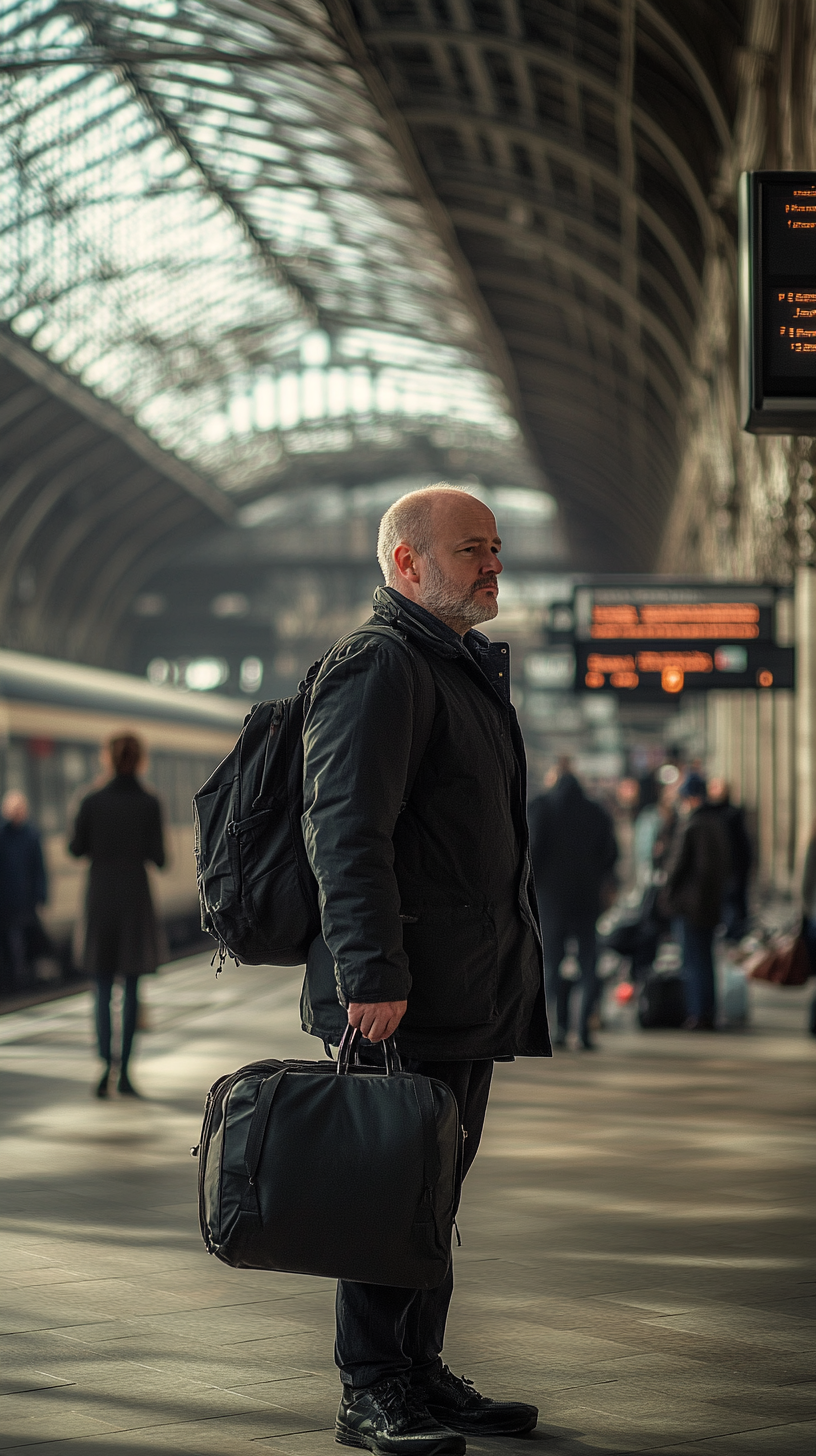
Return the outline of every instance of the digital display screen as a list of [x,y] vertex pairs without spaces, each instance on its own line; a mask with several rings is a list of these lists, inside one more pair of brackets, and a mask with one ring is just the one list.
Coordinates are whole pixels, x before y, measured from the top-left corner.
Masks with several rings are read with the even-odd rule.
[[809,185],[799,178],[786,182],[765,182],[762,186],[762,250],[761,285],[763,316],[763,394],[806,398],[816,391],[816,185]]
[[595,602],[592,608],[590,635],[592,639],[662,640],[679,639],[712,639],[726,636],[739,639],[756,639],[760,633],[760,609],[755,603],[711,603],[680,605],[667,604],[621,605],[607,605]]
[[775,627],[777,588],[767,585],[688,583],[642,579],[610,579],[576,587],[573,606],[576,654],[575,686],[578,691],[614,691],[627,695],[667,698],[687,690],[789,688],[793,687],[793,649],[776,644]]

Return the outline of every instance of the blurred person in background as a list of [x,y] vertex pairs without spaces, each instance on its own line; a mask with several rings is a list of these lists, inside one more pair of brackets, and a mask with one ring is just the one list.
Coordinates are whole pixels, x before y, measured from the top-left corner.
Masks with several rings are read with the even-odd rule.
[[4,795],[0,811],[0,995],[11,995],[27,986],[31,972],[31,949],[32,933],[38,930],[37,909],[47,901],[47,878],[39,832],[31,821],[28,801],[22,792],[11,790]]
[[685,778],[679,792],[680,822],[667,870],[665,887],[661,897],[661,906],[672,919],[674,933],[681,945],[688,1017],[684,1026],[689,1030],[714,1030],[716,1023],[716,997],[713,956],[713,933],[721,920],[723,897],[730,873],[730,851],[727,834],[720,815],[706,803],[707,785],[701,774],[693,770]]
[[159,800],[139,783],[137,772],[144,762],[143,744],[132,734],[122,734],[109,741],[106,754],[112,777],[102,788],[90,793],[81,801],[69,847],[71,855],[90,858],[85,920],[84,969],[96,979],[96,1026],[99,1054],[105,1070],[94,1091],[101,1098],[107,1097],[112,1064],[111,1043],[111,1001],[113,980],[123,981],[122,1036],[117,1088],[121,1095],[138,1096],[127,1074],[138,1014],[138,976],[155,972],[159,961],[159,937],[145,864],[148,860],[160,868],[166,863]]
[[612,818],[606,810],[589,799],[571,769],[570,759],[559,759],[557,780],[552,788],[532,802],[529,809],[531,853],[541,920],[548,1005],[555,1008],[557,1021],[554,1045],[564,1047],[569,1029],[569,1004],[573,984],[559,973],[568,940],[576,939],[581,976],[580,1041],[585,1050],[594,1050],[589,1024],[598,995],[596,922],[602,910],[611,904],[615,890],[614,873],[618,850]]
[[725,940],[737,944],[748,931],[748,888],[753,859],[753,849],[746,825],[744,809],[731,803],[729,786],[723,777],[712,777],[708,784],[708,806],[719,815],[728,839],[731,858],[731,868],[724,892],[721,918],[725,928]]
[[653,883],[655,870],[661,868],[660,862],[664,857],[676,826],[677,817],[676,804],[680,778],[679,772],[671,766],[667,766],[674,777],[668,781],[658,779],[658,790],[656,800],[646,805],[637,816],[634,828],[634,847],[633,851],[637,886],[644,889]]

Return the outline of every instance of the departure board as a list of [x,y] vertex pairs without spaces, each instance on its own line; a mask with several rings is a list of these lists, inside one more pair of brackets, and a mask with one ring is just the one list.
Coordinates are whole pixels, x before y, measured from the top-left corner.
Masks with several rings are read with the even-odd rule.
[[625,695],[665,699],[689,690],[790,689],[794,684],[794,648],[777,643],[777,602],[782,590],[774,586],[676,582],[661,578],[632,580],[612,579],[575,587],[574,608],[577,691],[613,691]]
[[816,173],[767,173],[744,174],[740,197],[740,258],[741,402],[744,427],[755,433],[813,433],[816,426]]

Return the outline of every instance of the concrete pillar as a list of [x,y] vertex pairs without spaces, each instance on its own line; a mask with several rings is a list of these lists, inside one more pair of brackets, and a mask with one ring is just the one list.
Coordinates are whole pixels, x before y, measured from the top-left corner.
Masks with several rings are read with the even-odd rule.
[[800,872],[816,811],[816,571],[808,565],[797,569],[794,612],[796,657],[796,682],[795,705],[796,727],[795,772],[796,788],[795,811],[796,872]]
[[719,774],[728,777],[728,731],[727,694],[714,691],[707,694],[706,702],[707,714],[707,756],[706,769],[708,775]]
[[747,808],[756,812],[758,799],[757,707],[757,693],[751,689],[740,694],[742,705],[742,801]]
[[727,737],[727,767],[725,771],[730,786],[733,802],[742,805],[744,801],[743,746],[742,721],[742,695],[731,691],[728,698],[727,709],[727,722],[728,726]]
[[758,867],[758,882],[763,887],[771,887],[774,879],[775,823],[775,760],[776,752],[773,691],[768,690],[757,693],[757,751],[758,769],[757,802],[758,825],[757,830]]
[[794,840],[795,825],[794,782],[794,698],[792,693],[781,691],[774,694],[774,779],[775,813],[773,882],[777,889],[787,891],[791,888],[795,847]]

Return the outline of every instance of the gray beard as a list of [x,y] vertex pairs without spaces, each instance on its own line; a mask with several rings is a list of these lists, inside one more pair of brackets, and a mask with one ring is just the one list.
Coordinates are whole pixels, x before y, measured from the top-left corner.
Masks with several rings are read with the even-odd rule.
[[496,617],[498,613],[498,601],[492,597],[486,597],[481,600],[476,600],[475,591],[479,588],[477,583],[464,595],[444,574],[430,553],[427,557],[427,572],[421,603],[423,607],[455,630],[461,625],[471,628]]

